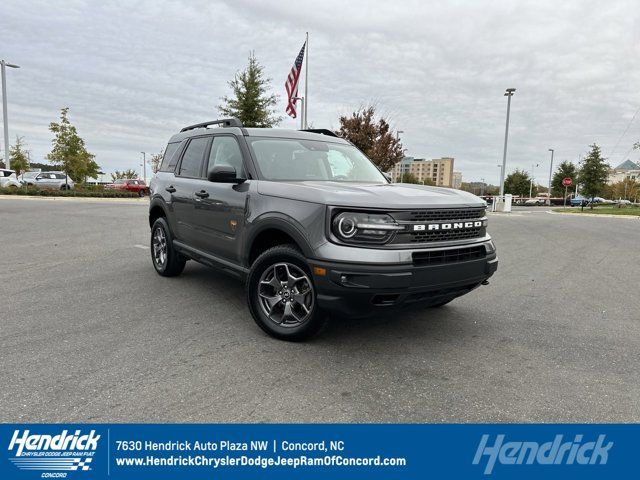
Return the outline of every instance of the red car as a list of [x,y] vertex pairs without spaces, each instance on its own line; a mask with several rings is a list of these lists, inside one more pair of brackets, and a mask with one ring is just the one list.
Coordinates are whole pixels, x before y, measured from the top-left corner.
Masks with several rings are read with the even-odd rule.
[[149,188],[146,184],[144,180],[134,179],[117,179],[114,183],[106,185],[105,188],[112,189],[117,189],[129,191],[138,194],[138,196],[142,197],[149,194]]

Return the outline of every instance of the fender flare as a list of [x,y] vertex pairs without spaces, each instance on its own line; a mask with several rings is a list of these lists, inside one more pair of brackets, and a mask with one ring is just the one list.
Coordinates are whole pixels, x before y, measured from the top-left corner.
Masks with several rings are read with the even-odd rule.
[[255,240],[259,234],[267,230],[272,229],[280,230],[290,236],[300,248],[305,257],[311,258],[313,250],[303,232],[304,230],[295,219],[281,212],[275,212],[262,215],[254,220],[248,230],[248,234],[245,238],[244,248],[243,263],[248,266],[249,264],[249,256]]

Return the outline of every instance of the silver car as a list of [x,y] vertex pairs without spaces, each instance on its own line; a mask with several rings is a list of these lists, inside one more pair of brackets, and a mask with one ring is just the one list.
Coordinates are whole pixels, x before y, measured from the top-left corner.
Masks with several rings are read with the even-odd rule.
[[29,186],[36,186],[40,188],[64,190],[74,188],[74,181],[63,172],[26,172],[22,177],[22,184]]

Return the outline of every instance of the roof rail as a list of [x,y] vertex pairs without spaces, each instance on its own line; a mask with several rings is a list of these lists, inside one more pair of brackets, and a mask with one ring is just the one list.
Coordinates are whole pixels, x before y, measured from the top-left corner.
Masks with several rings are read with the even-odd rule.
[[335,137],[340,138],[338,134],[337,135],[334,131],[327,129],[302,129],[301,131],[319,134]]
[[242,128],[243,126],[242,122],[236,118],[229,118],[227,119],[223,119],[210,121],[192,125],[183,128],[179,131],[182,132],[199,128],[205,128],[211,125],[219,125],[222,127],[238,127]]

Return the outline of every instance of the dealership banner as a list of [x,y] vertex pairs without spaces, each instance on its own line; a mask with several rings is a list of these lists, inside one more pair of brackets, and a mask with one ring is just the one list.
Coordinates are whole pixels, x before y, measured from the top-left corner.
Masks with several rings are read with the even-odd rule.
[[596,424],[245,424],[1,424],[0,432],[0,478],[5,479],[254,479],[334,479],[517,478],[622,478],[637,472],[640,464],[640,425]]

